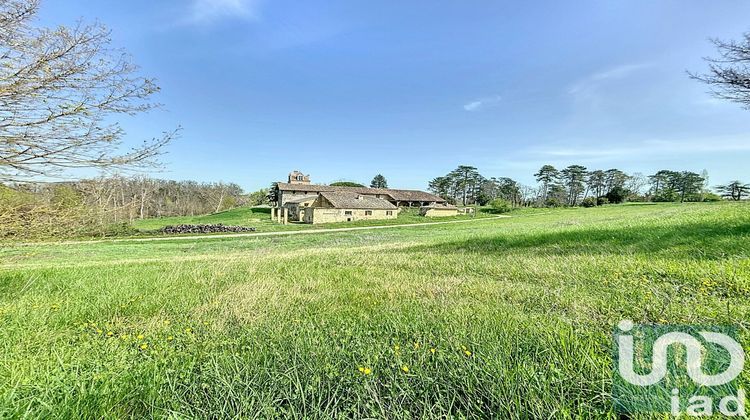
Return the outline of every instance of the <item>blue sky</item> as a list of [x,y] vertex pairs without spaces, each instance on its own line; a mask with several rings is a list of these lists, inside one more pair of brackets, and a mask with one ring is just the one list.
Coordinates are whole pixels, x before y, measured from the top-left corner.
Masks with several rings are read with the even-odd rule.
[[509,176],[531,186],[534,172],[545,162],[561,167],[578,162],[592,169],[616,168],[649,174],[663,168],[709,172],[712,185],[737,178],[750,181],[747,162],[750,155],[750,111],[709,97],[706,87],[688,78],[686,72],[706,69],[701,58],[715,53],[708,37],[737,38],[750,28],[750,3],[742,1],[485,1],[231,0],[163,0],[155,1],[45,0],[38,21],[45,25],[97,20],[112,28],[114,44],[128,50],[145,75],[157,78],[162,90],[158,97],[165,109],[122,121],[130,144],[182,125],[182,137],[169,147],[163,178],[237,182],[249,191],[266,186],[296,168],[310,174],[314,183],[344,179],[368,182],[377,172],[385,175],[392,187],[425,188],[428,181],[462,164],[476,165],[485,176]]

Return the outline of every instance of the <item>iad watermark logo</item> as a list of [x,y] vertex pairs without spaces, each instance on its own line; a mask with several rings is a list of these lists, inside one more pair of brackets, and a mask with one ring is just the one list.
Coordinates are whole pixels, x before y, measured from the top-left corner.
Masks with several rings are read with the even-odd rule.
[[683,414],[690,416],[707,416],[718,414],[734,417],[745,417],[745,391],[737,386],[738,379],[744,368],[745,356],[743,349],[738,342],[736,328],[724,326],[713,327],[682,325],[638,325],[626,320],[619,323],[614,334],[614,367],[613,396],[616,410],[621,413],[656,412],[669,412],[676,416]]

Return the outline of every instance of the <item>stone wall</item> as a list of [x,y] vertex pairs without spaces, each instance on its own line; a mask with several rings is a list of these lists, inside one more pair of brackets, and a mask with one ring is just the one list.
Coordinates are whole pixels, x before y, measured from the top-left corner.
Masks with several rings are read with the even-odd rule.
[[282,206],[288,209],[288,216],[290,221],[303,221],[304,214],[307,208],[315,201],[315,197],[311,196],[308,201],[291,203],[288,202]]
[[385,210],[375,209],[371,210],[357,209],[343,209],[329,208],[311,207],[306,209],[305,214],[305,222],[314,224],[329,223],[363,220],[393,219],[397,218],[398,210]]
[[428,208],[426,209],[424,208],[419,212],[423,215],[427,217],[445,217],[454,216],[458,215],[458,209],[446,209]]

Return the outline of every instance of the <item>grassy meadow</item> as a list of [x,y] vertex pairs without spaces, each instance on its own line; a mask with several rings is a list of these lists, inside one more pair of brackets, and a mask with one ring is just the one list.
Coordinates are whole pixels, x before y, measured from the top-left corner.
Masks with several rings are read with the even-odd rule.
[[[741,328],[743,346],[750,349],[750,204],[715,203],[606,206],[588,209],[527,210],[504,219],[487,218],[468,223],[304,235],[140,242],[134,241],[72,244],[0,245],[0,417],[62,418],[141,417],[310,417],[438,418],[443,416],[514,418],[614,417],[611,400],[611,331],[623,317],[640,323],[735,324]],[[146,221],[138,228],[155,229],[158,222]],[[746,372],[741,380],[747,390],[750,380]],[[233,218],[209,221],[238,224]]]
[[475,215],[461,215],[449,217],[433,218],[427,218],[420,215],[418,208],[401,208],[396,219],[374,220],[362,220],[358,221],[312,225],[299,222],[291,222],[285,225],[272,221],[270,215],[270,208],[264,207],[240,207],[208,215],[153,218],[135,220],[131,226],[141,234],[152,234],[157,230],[169,225],[190,224],[220,224],[235,226],[255,227],[257,232],[267,232],[320,229],[347,227],[380,226],[385,225],[426,223],[438,221],[465,220],[473,218],[490,217],[491,213],[479,212]]

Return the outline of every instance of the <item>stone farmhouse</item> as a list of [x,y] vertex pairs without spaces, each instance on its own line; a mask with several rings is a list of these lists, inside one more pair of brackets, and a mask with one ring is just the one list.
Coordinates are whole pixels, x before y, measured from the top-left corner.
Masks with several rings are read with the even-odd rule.
[[352,192],[338,191],[334,192],[320,192],[317,198],[308,208],[304,209],[304,222],[314,224],[321,223],[344,222],[357,220],[390,219],[396,218],[399,210],[396,206],[385,200]]
[[284,223],[288,221],[299,221],[312,224],[363,220],[396,218],[400,207],[442,206],[447,204],[443,198],[423,191],[380,188],[352,187],[311,184],[309,176],[297,171],[289,173],[288,182],[276,182],[277,188],[271,214],[272,219]]

